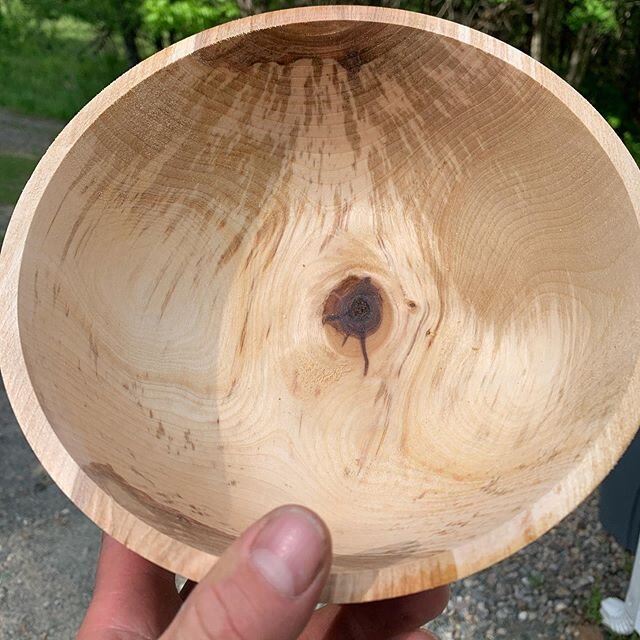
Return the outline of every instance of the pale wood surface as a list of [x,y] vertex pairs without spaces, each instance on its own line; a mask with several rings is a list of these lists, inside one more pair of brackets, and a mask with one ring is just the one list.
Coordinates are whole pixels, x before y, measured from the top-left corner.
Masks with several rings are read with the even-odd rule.
[[[590,105],[554,74],[507,45],[459,25],[414,13],[367,7],[314,7],[254,16],[204,32],[150,58],[108,87],[71,122],[45,155],[17,205],[0,258],[0,363],[13,408],[30,443],[56,482],[101,527],[146,557],[197,580],[221,551],[250,522],[281,503],[300,502],[320,512],[332,530],[336,555],[325,598],[337,601],[369,600],[412,592],[450,581],[491,564],[536,538],[566,514],[601,480],[634,434],[639,417],[640,287],[640,172],[617,137]],[[361,340],[327,319],[328,299],[347,277],[370,278],[380,295],[381,320],[365,341],[369,363],[365,373]]]

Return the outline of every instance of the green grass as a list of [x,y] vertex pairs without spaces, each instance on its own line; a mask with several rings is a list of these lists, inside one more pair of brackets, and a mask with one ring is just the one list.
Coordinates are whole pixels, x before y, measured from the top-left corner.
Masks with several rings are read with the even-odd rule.
[[635,560],[635,556],[631,553],[627,552],[624,557],[623,566],[623,571],[630,576],[632,572]]
[[[603,597],[602,591],[600,585],[596,582],[592,588],[585,602],[583,615],[586,622],[596,625],[601,625],[602,623],[600,608]],[[640,637],[636,632],[630,636],[621,636],[605,630],[605,636],[607,640],[640,640]]]
[[34,169],[37,163],[37,159],[6,155],[0,155],[0,205],[10,205],[15,204],[23,188]]
[[116,77],[127,69],[122,50],[110,40],[99,47],[96,31],[87,24],[69,17],[47,22],[38,25],[29,25],[19,28],[15,26],[0,34],[0,106],[25,114],[68,120],[85,104]]
[[601,617],[600,608],[603,597],[600,586],[597,582],[592,588],[586,600],[584,608],[584,617],[586,621],[592,624],[601,624]]
[[535,573],[531,573],[529,576],[528,581],[532,589],[540,589],[544,584],[545,580],[543,575]]

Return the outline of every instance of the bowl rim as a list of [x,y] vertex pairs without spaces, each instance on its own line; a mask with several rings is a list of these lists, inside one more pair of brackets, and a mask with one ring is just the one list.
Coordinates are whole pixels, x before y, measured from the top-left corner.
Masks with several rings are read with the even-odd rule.
[[[40,161],[20,197],[8,227],[0,258],[0,366],[9,400],[25,436],[41,463],[65,495],[104,531],[134,551],[162,567],[199,581],[218,558],[169,537],[125,510],[90,479],[60,443],[35,395],[23,354],[18,313],[19,283],[23,253],[31,222],[50,181],[63,159],[86,130],[113,104],[146,78],[203,48],[244,34],[289,24],[335,20],[369,22],[410,27],[469,45],[493,56],[525,74],[559,99],[583,124],[606,153],[621,178],[640,223],[640,171],[623,144],[601,115],[572,87],[546,67],[506,43],[468,27],[424,14],[389,8],[347,5],[302,7],[249,16],[203,31],[153,55],[115,80],[86,105],[64,128]],[[362,602],[409,594],[445,584],[490,566],[532,542],[562,519],[597,486],[631,442],[640,420],[640,368],[636,362],[629,384],[612,418],[565,476],[525,510],[490,531],[439,554],[378,569],[332,572],[323,594],[323,601]]]

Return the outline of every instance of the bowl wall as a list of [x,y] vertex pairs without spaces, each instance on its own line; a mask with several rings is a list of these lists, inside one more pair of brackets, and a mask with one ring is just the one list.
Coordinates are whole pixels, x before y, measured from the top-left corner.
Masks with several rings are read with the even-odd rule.
[[[637,195],[628,185],[638,174],[614,134],[570,88],[525,56],[470,30],[415,14],[363,8],[320,8],[283,12],[201,34],[126,75],[86,108],[44,161],[22,199],[12,252],[22,223],[15,314],[26,374],[50,432],[83,477],[150,531],[158,532],[198,557],[197,569],[182,572],[197,576],[250,522],[282,503],[299,502],[319,512],[333,531],[335,557],[329,596],[346,601],[393,595],[445,582],[492,562],[537,536],[566,513],[604,474],[634,432],[638,401],[629,401],[640,348],[640,236]],[[369,279],[380,293],[382,322],[364,341],[369,363],[365,373],[361,341],[325,319],[327,301],[347,277]],[[467,557],[479,547],[487,549],[479,560]]]

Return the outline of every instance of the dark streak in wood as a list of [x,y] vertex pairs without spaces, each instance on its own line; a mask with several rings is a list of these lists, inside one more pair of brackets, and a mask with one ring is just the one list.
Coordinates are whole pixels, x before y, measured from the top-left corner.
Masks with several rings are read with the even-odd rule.
[[94,462],[84,466],[83,469],[91,479],[110,495],[123,507],[163,533],[191,545],[200,550],[218,555],[234,540],[235,536],[188,516],[181,511],[162,502],[146,491],[134,486],[126,479],[116,472],[110,464]]

